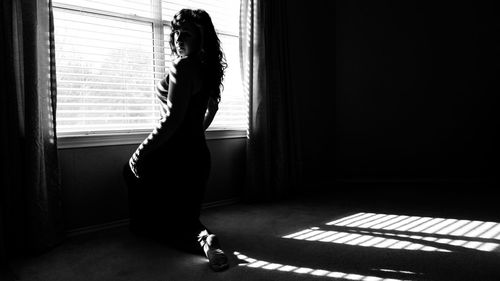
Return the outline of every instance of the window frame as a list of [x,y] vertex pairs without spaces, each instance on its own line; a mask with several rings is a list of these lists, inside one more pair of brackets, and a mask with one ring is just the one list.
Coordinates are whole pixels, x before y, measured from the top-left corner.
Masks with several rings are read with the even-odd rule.
[[[139,144],[149,135],[153,128],[149,129],[144,129],[117,131],[67,132],[57,133],[58,148],[62,149],[88,147]],[[113,18],[117,20],[129,20],[147,23],[152,25],[153,31],[153,41],[160,42],[159,45],[152,46],[159,49],[164,57],[164,52],[165,36],[169,35],[164,33],[164,26],[171,26],[170,21],[161,19],[162,7],[162,0],[151,0],[154,7],[158,7],[153,17],[149,18],[136,15],[130,15],[95,9],[69,4],[53,2],[53,9],[68,10],[74,12],[89,13],[99,17]],[[247,129],[228,129],[214,127],[216,128],[208,128],[205,134],[208,140],[216,139],[247,138]],[[229,36],[235,36],[225,32],[217,30],[218,34]],[[164,64],[160,65],[154,64],[154,69],[167,67]],[[159,74],[155,73],[157,79]]]
[[[151,133],[149,132],[141,131],[143,132],[134,132],[110,134],[111,133],[103,134],[75,135],[67,135],[57,138],[58,145],[58,149],[69,149],[74,148],[95,147],[109,146],[126,145],[139,145]],[[207,140],[236,139],[234,138],[247,138],[247,132],[244,130],[236,130],[226,129],[222,130],[215,129],[205,132]]]

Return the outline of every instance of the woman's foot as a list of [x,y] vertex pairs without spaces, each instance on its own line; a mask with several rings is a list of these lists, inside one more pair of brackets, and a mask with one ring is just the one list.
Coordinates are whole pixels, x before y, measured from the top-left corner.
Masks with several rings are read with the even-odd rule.
[[217,237],[213,234],[208,234],[208,231],[202,231],[199,236],[199,241],[202,248],[208,260],[210,268],[215,271],[221,271],[227,269],[229,266],[227,257],[221,248]]

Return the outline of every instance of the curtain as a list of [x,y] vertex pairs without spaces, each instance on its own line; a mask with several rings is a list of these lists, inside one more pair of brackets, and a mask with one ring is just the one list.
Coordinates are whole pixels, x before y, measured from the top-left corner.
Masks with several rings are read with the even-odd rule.
[[249,114],[249,120],[247,136],[247,183],[243,195],[244,199],[255,201],[266,201],[280,199],[297,193],[302,185],[302,176],[300,145],[300,139],[296,100],[293,96],[290,85],[289,52],[287,33],[287,16],[286,0],[263,1],[257,0],[242,0],[240,12],[240,51],[244,89],[248,98]]
[[38,253],[52,247],[60,242],[64,234],[62,208],[55,122],[56,94],[52,7],[50,0],[1,0],[1,41],[5,50],[1,55],[0,69],[1,143],[1,159],[2,163],[0,193],[0,257],[4,263],[14,254]]

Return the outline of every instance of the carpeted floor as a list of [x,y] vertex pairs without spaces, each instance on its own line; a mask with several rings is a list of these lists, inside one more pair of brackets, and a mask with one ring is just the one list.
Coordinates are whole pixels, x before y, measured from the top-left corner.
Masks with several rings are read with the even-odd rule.
[[19,281],[225,281],[242,281],[346,280],[462,280],[477,281],[500,280],[500,225],[483,213],[466,213],[463,209],[445,210],[438,208],[423,209],[390,205],[386,202],[366,204],[347,202],[336,202],[327,198],[316,199],[304,198],[299,201],[285,201],[280,203],[253,205],[238,204],[205,210],[201,221],[218,234],[225,250],[230,256],[231,266],[227,271],[215,273],[210,270],[204,257],[180,252],[156,241],[135,237],[124,227],[69,239],[64,244],[41,256],[13,263],[13,270]]

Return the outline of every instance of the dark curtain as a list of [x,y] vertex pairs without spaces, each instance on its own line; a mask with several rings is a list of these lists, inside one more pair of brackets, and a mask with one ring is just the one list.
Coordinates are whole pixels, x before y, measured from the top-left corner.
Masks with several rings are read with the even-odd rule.
[[62,208],[55,125],[56,91],[52,9],[50,0],[1,0],[1,44],[3,45],[0,64],[1,147],[2,160],[0,194],[0,257],[4,267],[11,256],[22,254],[39,253],[54,246],[60,242],[64,234]]
[[297,119],[297,106],[290,87],[290,68],[288,38],[286,0],[265,1],[255,0],[243,0],[241,5],[240,26],[240,50],[244,87],[249,103],[249,122],[247,152],[247,184],[244,194],[245,199],[253,201],[265,201],[279,199],[295,194],[301,188],[302,176],[299,125]]

